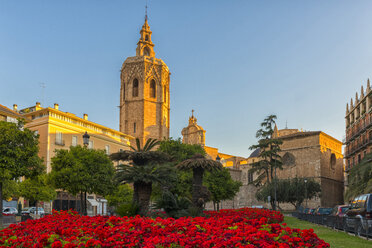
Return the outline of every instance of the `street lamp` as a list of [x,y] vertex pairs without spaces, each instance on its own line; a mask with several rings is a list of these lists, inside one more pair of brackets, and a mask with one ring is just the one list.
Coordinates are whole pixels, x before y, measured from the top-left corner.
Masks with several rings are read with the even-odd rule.
[[86,132],[85,133],[83,136],[83,143],[86,148],[89,144],[90,135]]
[[305,185],[305,199],[306,203],[305,208],[307,208],[307,180],[305,177],[304,181]]
[[219,155],[217,155],[216,160],[217,162],[221,162],[221,157],[220,159]]

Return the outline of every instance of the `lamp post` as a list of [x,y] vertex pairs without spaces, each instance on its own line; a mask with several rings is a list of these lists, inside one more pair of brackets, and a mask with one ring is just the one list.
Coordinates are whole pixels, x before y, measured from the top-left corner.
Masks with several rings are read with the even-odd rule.
[[[83,205],[82,203],[83,207],[82,211],[83,215],[87,215],[87,203],[86,198],[87,200],[86,192],[84,192],[84,196],[83,198],[83,193],[81,193],[81,202],[82,200],[84,204]],[[88,147],[89,143],[90,135],[86,132],[88,131],[86,131],[83,136],[83,143],[84,147]]]
[[304,181],[305,185],[305,199],[306,203],[305,208],[307,208],[307,180],[305,177]]
[[85,132],[83,136],[83,143],[86,148],[89,144],[90,135],[86,132]]

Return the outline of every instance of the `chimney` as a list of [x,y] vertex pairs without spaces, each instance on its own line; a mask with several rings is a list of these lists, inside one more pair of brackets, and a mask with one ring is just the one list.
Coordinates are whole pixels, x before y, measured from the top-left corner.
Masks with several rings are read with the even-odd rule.
[[58,103],[54,103],[54,109],[59,110],[59,104]]
[[41,109],[41,105],[40,102],[36,102],[35,111],[40,110]]
[[88,114],[83,113],[85,114],[83,114],[83,119],[86,120],[88,120]]
[[13,104],[13,109],[16,113],[17,112],[17,108],[18,108],[17,104]]

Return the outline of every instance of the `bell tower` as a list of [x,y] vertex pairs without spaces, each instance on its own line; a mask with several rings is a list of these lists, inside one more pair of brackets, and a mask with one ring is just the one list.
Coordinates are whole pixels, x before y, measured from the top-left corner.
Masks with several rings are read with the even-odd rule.
[[169,124],[170,102],[169,92],[170,74],[168,67],[161,59],[155,58],[154,45],[151,37],[152,33],[149,25],[147,16],[140,32],[140,38],[137,44],[136,52],[136,56],[127,58],[124,62],[121,69],[120,112],[120,131],[140,139],[142,146],[148,138],[154,138],[160,140],[165,138],[169,138]]

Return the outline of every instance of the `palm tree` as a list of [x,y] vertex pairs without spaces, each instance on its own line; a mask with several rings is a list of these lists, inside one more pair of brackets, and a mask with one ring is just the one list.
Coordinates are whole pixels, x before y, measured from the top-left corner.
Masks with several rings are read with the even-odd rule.
[[206,170],[210,171],[216,169],[221,169],[223,165],[219,162],[211,159],[206,159],[203,155],[199,154],[196,154],[191,158],[184,161],[178,164],[177,167],[178,168],[182,170],[187,170],[192,169],[193,173],[193,186],[192,199],[193,205],[201,209],[204,202],[199,200],[203,197],[201,197],[203,193],[203,185],[202,187],[203,178],[205,170]]
[[167,163],[170,159],[168,155],[159,151],[153,151],[151,150],[160,143],[155,139],[148,139],[142,148],[140,144],[140,140],[136,137],[136,147],[130,146],[131,150],[127,150],[112,154],[111,159],[115,161],[127,161],[127,163],[118,165],[116,173],[116,178],[119,183],[133,183],[134,192],[133,193],[133,202],[139,206],[140,215],[144,215],[147,213],[149,206],[153,183],[157,183],[162,184],[170,180],[170,176],[174,173],[170,173],[172,169]]

